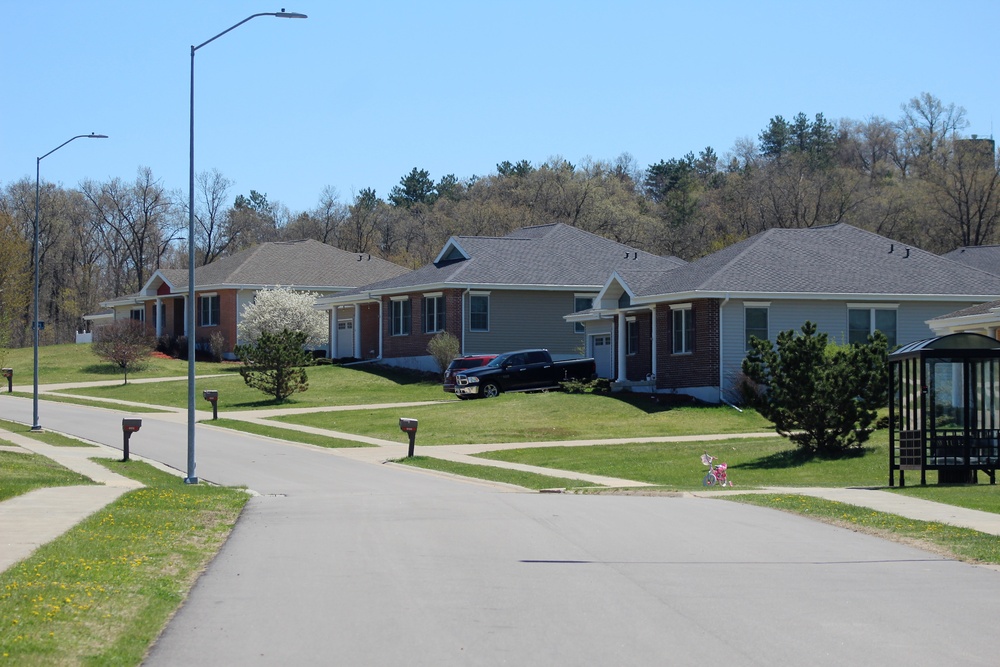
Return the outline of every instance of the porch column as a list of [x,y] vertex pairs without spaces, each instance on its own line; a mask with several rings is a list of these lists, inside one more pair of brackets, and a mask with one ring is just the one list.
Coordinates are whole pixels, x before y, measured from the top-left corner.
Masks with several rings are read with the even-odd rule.
[[360,319],[361,315],[359,303],[355,303],[353,317],[354,356],[359,359],[364,359],[364,352],[361,348],[361,324]]
[[183,311],[184,314],[183,325],[184,323],[183,330],[185,336],[190,336],[190,328],[188,318],[188,314],[189,310],[188,305],[188,296],[185,294],[183,297],[184,306]]
[[617,343],[617,374],[616,381],[623,382],[627,381],[626,366],[627,344],[626,321],[626,317],[624,312],[619,312],[617,322],[618,322]]
[[650,308],[651,312],[651,329],[652,333],[651,348],[651,372],[655,379],[658,374],[657,335],[657,328],[656,305],[652,305]]
[[155,334],[158,339],[163,335],[163,316],[162,299],[158,296],[155,301],[154,310]]
[[338,313],[338,307],[334,305],[330,312],[329,320],[328,324],[329,328],[328,355],[330,359],[336,358],[338,347],[337,331]]

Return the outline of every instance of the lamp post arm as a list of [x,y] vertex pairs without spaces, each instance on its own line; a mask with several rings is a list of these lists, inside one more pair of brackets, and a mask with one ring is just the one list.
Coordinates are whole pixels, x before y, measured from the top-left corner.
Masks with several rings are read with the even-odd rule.
[[191,46],[192,55],[199,49],[247,22],[257,17],[264,16],[282,16],[282,13],[270,12],[268,13],[256,13],[246,18],[202,43],[196,46]]

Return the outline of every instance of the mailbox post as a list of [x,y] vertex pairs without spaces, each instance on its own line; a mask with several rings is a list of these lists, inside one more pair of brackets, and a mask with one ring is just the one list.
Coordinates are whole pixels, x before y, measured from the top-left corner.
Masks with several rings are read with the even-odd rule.
[[13,368],[2,368],[0,371],[3,377],[7,379],[8,389],[8,393],[12,393],[12,384]]
[[211,403],[213,412],[213,420],[217,420],[217,414],[218,392],[217,390],[203,390],[203,396],[205,400]]
[[418,426],[418,420],[410,418],[400,418],[399,423],[400,429],[408,434],[409,440],[408,457],[414,457],[415,439]]
[[142,419],[138,418],[122,418],[123,440],[123,462],[129,461],[129,443],[132,433],[139,431]]

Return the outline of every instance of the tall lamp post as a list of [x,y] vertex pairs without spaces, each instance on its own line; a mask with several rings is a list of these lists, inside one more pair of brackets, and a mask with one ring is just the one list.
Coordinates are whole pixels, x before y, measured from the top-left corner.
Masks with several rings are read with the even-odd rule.
[[307,18],[306,14],[287,12],[283,9],[279,12],[253,14],[197,46],[191,46],[190,83],[189,208],[188,240],[189,282],[186,309],[188,348],[188,391],[187,476],[183,481],[188,484],[197,484],[199,480],[195,471],[195,338],[196,325],[195,282],[195,252],[194,191],[195,183],[194,136],[194,93],[195,55],[196,51],[254,18],[265,16],[281,18]]
[[76,135],[40,157],[36,158],[36,190],[34,224],[33,260],[34,266],[33,293],[34,299],[32,328],[33,332],[33,416],[32,431],[41,431],[39,418],[38,397],[39,376],[38,371],[39,351],[39,210],[40,176],[40,161],[76,139],[85,138],[101,139],[109,137],[92,133],[88,135]]

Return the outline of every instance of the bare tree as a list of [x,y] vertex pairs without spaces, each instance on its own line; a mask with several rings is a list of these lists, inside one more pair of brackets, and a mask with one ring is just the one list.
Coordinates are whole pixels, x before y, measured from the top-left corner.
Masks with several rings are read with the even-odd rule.
[[224,235],[225,208],[233,182],[214,168],[211,172],[203,172],[198,175],[197,180],[195,219],[196,223],[195,236],[200,252],[202,265],[208,264],[226,251],[231,238]]

